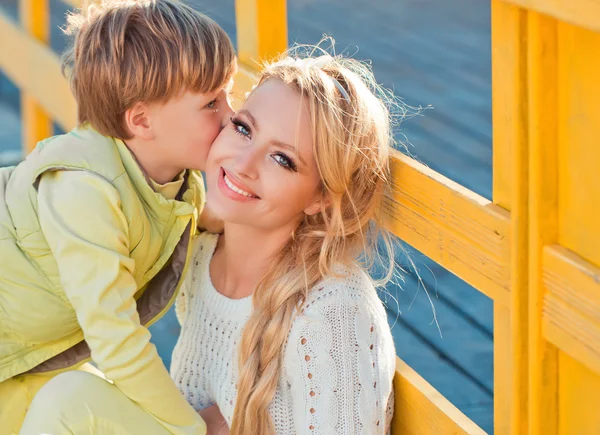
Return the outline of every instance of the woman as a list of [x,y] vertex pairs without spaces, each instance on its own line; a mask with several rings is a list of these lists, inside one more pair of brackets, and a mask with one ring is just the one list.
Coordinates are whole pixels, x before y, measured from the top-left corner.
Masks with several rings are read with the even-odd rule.
[[224,222],[224,235],[202,234],[196,242],[194,267],[177,302],[177,314],[183,328],[174,352],[171,373],[186,398],[205,418],[210,429],[221,426],[212,406],[217,405],[233,434],[386,433],[390,423],[395,351],[385,312],[372,283],[357,261],[361,253],[374,247],[377,233],[374,222],[380,209],[387,178],[390,146],[389,113],[377,94],[371,72],[357,61],[324,56],[314,59],[295,60],[288,58],[265,67],[259,83],[243,106],[213,144],[207,163],[208,204]]
[[[318,434],[387,433],[393,408],[392,382],[395,365],[395,351],[385,311],[368,274],[381,233],[377,225],[389,172],[390,120],[384,92],[376,86],[370,69],[355,60],[326,56],[300,60],[289,57],[265,67],[259,82],[239,112],[234,115],[211,148],[207,164],[208,201],[214,214],[224,221],[223,235],[201,234],[194,243],[194,259],[175,309],[183,328],[173,355],[172,376],[184,396],[205,418],[210,433],[257,434]],[[87,374],[69,374],[47,384],[33,402],[30,421],[59,418],[64,429],[90,426],[72,419],[68,411],[43,414],[45,405],[62,408],[85,407],[96,422],[111,430],[124,430],[126,417],[137,412],[128,408],[119,425],[102,417],[128,406],[122,399],[96,401],[97,390],[109,388],[107,382]],[[131,433],[164,433],[147,426]]]

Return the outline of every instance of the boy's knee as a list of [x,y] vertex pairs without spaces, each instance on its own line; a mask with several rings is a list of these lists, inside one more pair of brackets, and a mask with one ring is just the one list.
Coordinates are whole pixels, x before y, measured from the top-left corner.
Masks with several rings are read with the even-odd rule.
[[30,409],[40,408],[45,409],[51,408],[58,409],[63,409],[75,407],[79,404],[85,403],[87,398],[93,396],[94,392],[103,387],[103,383],[109,385],[104,379],[92,374],[80,371],[69,371],[56,376],[40,389],[34,398]]

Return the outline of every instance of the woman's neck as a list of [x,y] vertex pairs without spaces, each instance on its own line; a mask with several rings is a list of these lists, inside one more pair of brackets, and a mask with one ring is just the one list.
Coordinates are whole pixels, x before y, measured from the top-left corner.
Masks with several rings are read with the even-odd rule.
[[223,295],[233,299],[238,299],[251,296],[280,251],[289,241],[291,237],[291,229],[283,229],[276,231],[263,231],[259,229],[246,226],[225,223],[224,232],[220,237],[210,265],[211,279],[216,289]]

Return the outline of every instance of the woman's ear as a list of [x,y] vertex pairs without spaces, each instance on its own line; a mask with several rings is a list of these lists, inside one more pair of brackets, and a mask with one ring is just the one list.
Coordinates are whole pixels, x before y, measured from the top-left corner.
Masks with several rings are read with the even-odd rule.
[[304,213],[309,216],[315,215],[327,208],[331,205],[331,201],[329,197],[325,197],[323,194],[319,194],[315,199],[308,207],[304,209]]
[[150,110],[149,106],[142,102],[138,102],[132,107],[126,111],[124,117],[127,129],[132,133],[132,135],[146,140],[150,140],[154,138],[154,134],[151,127],[150,116]]

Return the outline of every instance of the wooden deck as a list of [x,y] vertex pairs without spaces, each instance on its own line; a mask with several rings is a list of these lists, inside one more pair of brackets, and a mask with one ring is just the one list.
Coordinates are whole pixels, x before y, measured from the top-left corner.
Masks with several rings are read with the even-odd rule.
[[[325,33],[337,40],[337,51],[372,61],[377,79],[412,106],[434,106],[417,117],[408,120],[401,126],[401,133],[408,138],[410,153],[433,169],[490,199],[492,179],[490,48],[489,3],[477,0],[370,0],[288,0],[289,42],[317,43]],[[491,301],[434,263],[411,250],[411,256],[433,301],[443,338],[434,324],[431,305],[406,259],[400,254],[397,260],[406,265],[405,282],[399,286],[389,286],[387,298],[390,323],[393,329],[398,354],[444,395],[489,433],[493,433],[493,322]],[[16,159],[20,138],[16,107],[18,94],[0,77],[0,166]],[[189,3],[216,19],[235,41],[234,0],[194,0]],[[154,339],[167,365],[179,330],[173,312],[152,328]],[[64,5],[56,1],[53,5],[53,48],[61,50],[65,40],[56,28],[63,23]],[[0,0],[0,8],[13,14],[16,9],[16,0]]]

